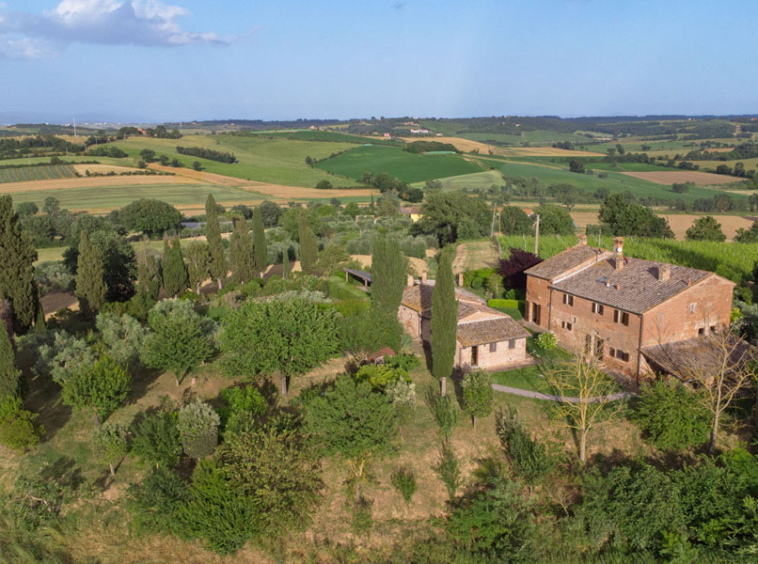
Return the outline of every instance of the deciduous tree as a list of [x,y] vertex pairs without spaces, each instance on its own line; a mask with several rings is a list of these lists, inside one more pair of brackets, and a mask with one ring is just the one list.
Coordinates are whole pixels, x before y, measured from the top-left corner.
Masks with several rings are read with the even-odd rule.
[[220,422],[219,416],[211,406],[198,400],[183,407],[179,412],[177,426],[185,453],[196,460],[212,455],[215,451],[218,443],[218,430]]
[[107,422],[96,428],[93,434],[93,447],[96,458],[109,465],[111,476],[115,478],[115,468],[126,455],[128,452],[128,429],[123,425],[116,423]]
[[187,244],[186,256],[188,268],[188,276],[191,287],[195,289],[195,291],[199,296],[201,289],[201,285],[209,276],[210,255],[207,243],[200,241],[195,241]]
[[100,417],[107,415],[123,405],[130,389],[131,377],[125,369],[109,357],[103,357],[92,366],[66,379],[63,384],[62,396],[64,404],[73,406],[79,409],[93,409],[96,426],[100,424]]
[[493,391],[491,377],[486,371],[479,370],[465,374],[462,384],[464,409],[471,417],[474,429],[476,426],[477,418],[485,417],[492,413]]

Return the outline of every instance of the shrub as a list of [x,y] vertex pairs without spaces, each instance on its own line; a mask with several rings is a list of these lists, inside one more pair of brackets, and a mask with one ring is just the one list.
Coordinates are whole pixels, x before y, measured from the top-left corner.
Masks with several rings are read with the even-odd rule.
[[447,489],[449,500],[452,502],[455,498],[458,489],[462,484],[460,462],[451,445],[448,439],[444,439],[439,449],[440,458],[437,464],[433,468]]
[[385,393],[395,409],[399,424],[402,425],[412,420],[416,407],[416,399],[415,384],[404,379],[400,379],[387,385]]
[[488,302],[488,306],[493,308],[510,309],[517,309],[519,306],[519,301],[515,299],[490,299]]
[[147,416],[138,426],[132,441],[132,452],[143,461],[158,466],[172,467],[178,463],[182,453],[182,448],[178,426],[178,414],[174,412],[163,412]]
[[557,345],[557,339],[554,333],[550,332],[545,332],[538,335],[535,339],[535,345],[539,348],[543,350],[549,350],[554,349]]
[[109,465],[110,469],[111,475],[115,477],[115,467],[126,455],[128,451],[128,429],[121,424],[108,422],[96,428],[93,434],[93,448],[95,457],[104,463]]
[[12,449],[20,451],[36,445],[45,433],[45,429],[37,423],[38,415],[25,410],[21,399],[17,397],[9,397],[0,403],[0,444]]
[[417,490],[417,485],[415,473],[411,467],[406,466],[402,466],[395,469],[391,477],[391,482],[393,486],[401,495],[407,504],[410,504],[412,497]]
[[385,364],[366,364],[359,369],[356,375],[357,382],[369,382],[375,391],[384,391],[390,385],[400,380],[410,381],[407,371],[401,368],[395,367]]
[[39,526],[57,519],[63,506],[65,495],[64,489],[54,480],[50,480],[22,475],[16,481],[13,488],[5,502],[3,509],[13,523],[20,528],[29,531],[35,531]]
[[205,539],[211,549],[221,554],[230,554],[240,550],[259,528],[258,512],[249,498],[240,495],[230,484],[225,471],[212,460],[202,460],[193,473],[188,502],[180,507],[177,512],[179,519],[185,527],[185,536]]
[[473,427],[476,427],[476,418],[487,417],[492,411],[493,391],[491,378],[488,372],[481,370],[480,371],[470,372],[465,375],[462,383],[463,395],[463,401],[465,410],[472,418]]
[[409,372],[420,365],[420,360],[415,354],[399,354],[393,357],[385,356],[384,360],[386,365],[401,368]]
[[227,404],[219,410],[220,419],[222,423],[225,433],[235,433],[240,431],[248,424],[252,422],[258,417],[264,416],[268,408],[267,402],[263,396],[255,387],[249,385],[244,387],[235,387],[224,389],[221,393],[221,397]]
[[426,392],[425,400],[439,428],[439,433],[444,437],[450,437],[459,417],[459,411],[449,396],[440,396],[432,386]]
[[189,490],[185,483],[175,474],[164,467],[157,467],[138,484],[132,484],[127,491],[127,499],[126,506],[132,516],[132,529],[139,534],[155,534],[161,532],[168,532],[178,536],[184,532],[178,515],[180,508],[186,504],[189,498]]
[[512,468],[516,474],[524,478],[528,483],[532,483],[551,472],[554,466],[554,462],[547,452],[546,447],[532,438],[514,408],[508,405],[506,411],[497,413],[496,424],[496,430]]
[[679,383],[668,380],[661,380],[643,387],[641,396],[632,413],[632,420],[640,426],[645,437],[659,448],[665,450],[680,450],[702,444],[708,439],[710,427],[710,415],[699,400],[696,392]]
[[218,429],[220,422],[219,415],[206,403],[197,401],[182,408],[179,412],[177,425],[184,450],[191,458],[200,459],[213,454],[218,443]]

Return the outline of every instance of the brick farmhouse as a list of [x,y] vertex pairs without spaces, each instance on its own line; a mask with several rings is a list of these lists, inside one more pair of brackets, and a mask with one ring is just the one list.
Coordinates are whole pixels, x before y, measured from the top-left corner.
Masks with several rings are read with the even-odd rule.
[[608,368],[638,379],[655,372],[670,371],[656,362],[664,349],[670,357],[672,350],[692,351],[711,334],[726,328],[730,321],[734,283],[710,272],[668,264],[626,257],[623,253],[624,238],[615,238],[613,251],[587,246],[586,236],[581,236],[579,244],[527,270],[526,303],[526,319],[544,329],[554,332],[560,344],[568,349],[602,361]]
[[[495,370],[502,370],[529,363],[531,358],[526,351],[526,339],[530,334],[508,315],[485,305],[479,298],[460,290],[455,290],[458,303],[458,317],[455,368],[462,371],[468,371],[476,369]],[[413,337],[422,340],[428,348],[431,341],[431,310],[433,287],[423,279],[421,284],[415,285],[409,278],[409,284],[404,293],[398,315],[405,331]]]

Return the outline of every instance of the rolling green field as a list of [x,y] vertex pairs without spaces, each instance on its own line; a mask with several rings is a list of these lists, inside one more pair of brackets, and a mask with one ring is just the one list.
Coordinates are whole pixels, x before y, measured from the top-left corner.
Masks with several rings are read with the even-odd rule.
[[356,147],[345,153],[317,164],[320,169],[358,180],[362,179],[364,172],[370,172],[374,174],[386,173],[393,177],[409,183],[481,172],[482,168],[477,164],[466,160],[459,155],[443,154],[413,154],[394,147],[372,145]]
[[[496,171],[485,171],[476,173],[456,176],[439,179],[442,185],[443,190],[480,189],[489,189],[493,184],[498,186],[503,185],[504,181],[500,173]],[[414,184],[419,187],[423,187],[424,182],[419,182]]]
[[[602,187],[608,188],[612,193],[629,191],[639,198],[646,197],[677,199],[691,201],[700,198],[709,198],[721,191],[697,186],[691,188],[687,193],[681,194],[674,193],[669,186],[654,183],[628,176],[618,172],[608,172],[608,177],[602,179],[595,175],[580,174],[569,172],[567,167],[558,164],[547,162],[540,164],[532,162],[525,162],[521,159],[517,162],[488,159],[480,159],[485,164],[494,167],[508,177],[538,178],[541,183],[548,185],[560,183],[568,183],[591,193]],[[662,170],[657,167],[653,170]]]
[[[305,163],[305,158],[309,156],[315,159],[327,158],[333,153],[348,150],[355,147],[355,143],[323,142],[314,141],[310,142],[285,139],[270,139],[254,135],[199,135],[184,137],[178,140],[145,138],[132,138],[114,143],[136,160],[141,149],[151,149],[160,155],[166,155],[170,158],[176,158],[187,167],[191,167],[194,160],[201,162],[204,169],[209,172],[244,179],[300,187],[314,187],[320,180],[328,180],[336,187],[355,186],[356,182],[350,179],[337,177],[315,168],[308,167]],[[234,153],[239,162],[234,164],[228,164],[186,155],[179,155],[176,151],[176,146],[200,147],[218,151]]]
[[38,180],[42,180],[66,178],[73,178],[76,176],[75,171],[71,165],[60,165],[56,166],[48,166],[0,169],[0,183],[20,182]]
[[397,146],[399,142],[376,138],[366,137],[337,132],[328,131],[310,130],[271,131],[266,131],[251,133],[251,135],[256,136],[284,138],[297,140],[354,143],[360,144],[369,143],[383,145]]
[[209,194],[213,194],[218,203],[231,202],[258,201],[272,198],[261,194],[236,188],[215,185],[193,184],[161,184],[157,185],[131,185],[73,189],[47,190],[13,193],[14,203],[33,202],[40,206],[48,196],[53,196],[59,200],[62,208],[75,210],[82,209],[106,211],[122,207],[141,198],[156,198],[177,206],[203,206]]

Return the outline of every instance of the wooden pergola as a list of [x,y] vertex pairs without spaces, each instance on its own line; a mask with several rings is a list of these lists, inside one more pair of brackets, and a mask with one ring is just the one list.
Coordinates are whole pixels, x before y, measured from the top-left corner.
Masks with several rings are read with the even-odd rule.
[[363,289],[367,290],[369,285],[373,282],[373,278],[371,273],[355,269],[342,268],[346,275],[346,282],[349,282],[350,276],[352,276],[362,281],[363,283]]

